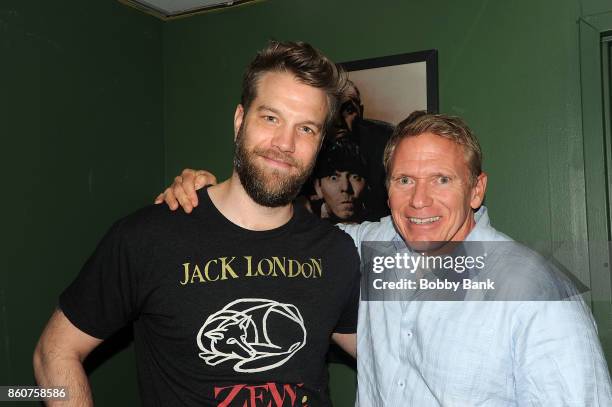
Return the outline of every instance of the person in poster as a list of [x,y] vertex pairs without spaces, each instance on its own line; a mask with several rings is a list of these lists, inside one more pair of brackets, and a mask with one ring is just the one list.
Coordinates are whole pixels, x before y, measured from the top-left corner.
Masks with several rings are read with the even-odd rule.
[[[316,164],[328,172],[334,158],[340,161],[336,166],[345,169],[351,167],[355,169],[350,184],[352,191],[344,192],[344,199],[340,196],[342,192],[338,192],[335,199],[331,197],[333,188],[341,188],[339,184],[334,187],[328,178],[315,177],[304,187],[302,195],[306,196],[314,213],[339,223],[349,223],[367,220],[375,221],[389,214],[386,191],[384,187],[384,169],[382,162],[384,147],[393,131],[393,126],[386,122],[364,118],[364,107],[361,101],[359,90],[350,79],[342,97],[341,105],[334,122],[334,132],[325,141]],[[360,208],[341,210],[342,198],[347,206],[354,206],[348,201],[357,200]],[[361,190],[364,190],[362,198],[357,198]],[[366,185],[365,190],[360,184]],[[339,150],[346,150],[342,154]],[[328,193],[321,193],[327,189]]]
[[367,214],[363,219],[376,221],[390,213],[387,204],[387,192],[384,186],[385,173],[382,160],[385,146],[393,132],[394,126],[389,123],[378,120],[369,119],[364,116],[366,109],[362,103],[359,90],[355,84],[349,80],[349,85],[346,89],[336,123],[336,136],[347,137],[354,141],[359,147],[366,160],[366,175],[370,189],[367,197],[364,202],[367,209]]
[[367,179],[367,169],[366,162],[357,144],[348,137],[342,137],[325,144],[318,157],[315,169],[313,173],[315,196],[311,198],[310,204],[314,213],[334,223],[360,223],[367,218],[367,211],[366,202],[369,192],[369,185]]

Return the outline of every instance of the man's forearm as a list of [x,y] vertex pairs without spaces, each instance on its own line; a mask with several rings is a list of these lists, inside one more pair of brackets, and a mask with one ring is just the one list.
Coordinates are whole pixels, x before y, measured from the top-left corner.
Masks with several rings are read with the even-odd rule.
[[332,340],[346,352],[354,358],[358,357],[357,356],[357,347],[356,334],[346,334],[334,333],[332,336]]
[[87,376],[85,372],[81,361],[77,358],[70,358],[45,354],[37,351],[34,356],[34,367],[35,377],[38,384],[43,387],[65,387],[67,390],[67,401],[47,401],[46,405],[51,407],[60,406],[64,407],[73,406],[93,406],[93,401]]

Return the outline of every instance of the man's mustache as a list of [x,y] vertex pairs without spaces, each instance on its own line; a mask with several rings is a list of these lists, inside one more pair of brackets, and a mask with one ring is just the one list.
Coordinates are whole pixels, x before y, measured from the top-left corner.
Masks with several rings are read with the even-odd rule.
[[281,152],[277,150],[271,149],[254,149],[254,154],[290,165],[294,167],[301,168],[301,163],[290,155]]

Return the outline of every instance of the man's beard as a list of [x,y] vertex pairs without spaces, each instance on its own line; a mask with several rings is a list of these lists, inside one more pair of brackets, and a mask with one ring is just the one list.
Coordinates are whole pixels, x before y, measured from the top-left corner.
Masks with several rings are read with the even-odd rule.
[[[258,149],[247,151],[245,144],[245,123],[243,122],[239,130],[236,140],[234,158],[234,168],[239,177],[241,184],[251,199],[260,205],[268,207],[277,207],[284,206],[292,202],[300,192],[302,186],[310,176],[314,166],[314,159],[307,167],[294,158],[275,149],[266,150]],[[275,169],[268,169],[268,172],[256,165],[255,160],[256,156],[262,156],[288,163],[300,171],[296,174],[284,174],[280,171]]]

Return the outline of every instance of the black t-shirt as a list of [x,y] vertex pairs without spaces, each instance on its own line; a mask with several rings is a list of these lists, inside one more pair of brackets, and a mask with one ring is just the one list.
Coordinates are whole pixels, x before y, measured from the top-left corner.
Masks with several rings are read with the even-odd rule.
[[355,333],[359,290],[359,259],[353,243],[348,235],[296,206],[291,220],[281,227],[266,231],[250,231],[231,223],[213,205],[205,189],[199,193],[200,204],[190,216],[180,211],[173,213],[163,206],[147,207],[117,222],[103,239],[76,279],[60,296],[60,307],[66,316],[76,327],[95,337],[103,339],[133,320],[139,382],[143,404],[149,406],[329,406],[325,358],[332,332]]

